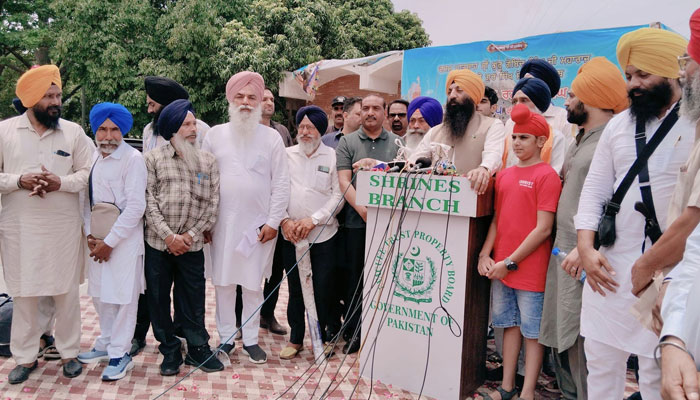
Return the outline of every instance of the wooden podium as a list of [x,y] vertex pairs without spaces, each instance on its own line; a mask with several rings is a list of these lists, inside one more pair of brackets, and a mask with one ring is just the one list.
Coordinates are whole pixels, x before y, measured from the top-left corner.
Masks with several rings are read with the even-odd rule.
[[[466,178],[423,174],[407,174],[361,171],[357,178],[357,204],[368,206],[362,326],[362,347],[360,355],[360,372],[362,376],[417,393],[423,388],[423,394],[441,400],[464,399],[484,382],[487,326],[490,297],[490,281],[477,273],[478,254],[488,231],[492,212],[492,186],[483,196],[477,196]],[[401,220],[402,210],[405,206],[405,218]]]

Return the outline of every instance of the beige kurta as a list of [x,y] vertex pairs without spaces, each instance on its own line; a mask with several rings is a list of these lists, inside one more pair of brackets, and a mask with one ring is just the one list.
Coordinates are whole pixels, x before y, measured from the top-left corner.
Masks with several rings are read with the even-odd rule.
[[[77,194],[87,186],[94,146],[81,127],[74,123],[61,119],[58,128],[47,131],[41,136],[34,130],[26,114],[0,122],[0,188],[2,207],[0,214],[0,253],[2,257],[4,277],[10,295],[23,297],[32,296],[53,296],[67,293],[73,286],[79,284],[85,263],[85,242],[82,232],[82,221]],[[42,165],[61,178],[60,190],[46,194],[45,198],[29,197],[29,191],[19,188],[17,183],[21,174],[41,171]]]
[[[540,331],[539,342],[544,345],[555,348],[560,352],[567,350],[573,345],[579,336],[581,301],[583,285],[580,281],[572,277],[561,269],[560,259],[551,256],[548,268]],[[572,146],[569,150],[561,174],[565,178],[556,215],[556,238],[553,246],[569,254],[577,245],[577,232],[574,225],[574,216],[578,209],[579,199],[581,191],[588,173],[592,158],[605,125],[584,132],[579,143]]]
[[442,144],[450,161],[454,163],[458,173],[464,174],[480,166],[484,166],[493,173],[501,167],[501,162],[505,129],[500,120],[475,113],[467,125],[467,130],[463,137],[455,141],[443,124],[436,125],[425,134],[421,142],[411,154],[410,161],[414,162],[420,157],[434,158],[433,165],[439,161],[433,157],[432,143]]

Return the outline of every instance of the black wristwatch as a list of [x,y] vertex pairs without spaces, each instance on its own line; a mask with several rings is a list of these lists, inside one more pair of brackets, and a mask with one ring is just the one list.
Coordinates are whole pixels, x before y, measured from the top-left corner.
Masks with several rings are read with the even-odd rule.
[[508,271],[515,271],[519,268],[518,267],[517,263],[513,261],[509,258],[508,257],[504,259],[504,262],[506,266]]

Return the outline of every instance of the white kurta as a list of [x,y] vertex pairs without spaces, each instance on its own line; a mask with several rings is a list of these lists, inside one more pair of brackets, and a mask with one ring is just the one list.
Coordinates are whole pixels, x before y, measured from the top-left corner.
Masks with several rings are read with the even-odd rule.
[[220,202],[219,215],[213,231],[213,239],[211,245],[212,264],[211,277],[214,285],[221,286],[240,284],[251,290],[261,290],[262,279],[270,276],[276,238],[263,244],[257,240],[258,228],[265,224],[277,229],[286,212],[290,194],[289,178],[286,152],[279,134],[276,130],[259,124],[254,134],[243,144],[230,123],[214,126],[206,135],[202,148],[216,156],[220,173]]
[[[117,304],[129,304],[138,300],[138,295],[144,291],[145,281],[143,270],[144,240],[143,218],[146,205],[145,194],[147,178],[147,172],[143,156],[138,151],[123,141],[114,153],[104,158],[97,149],[93,157],[92,183],[94,203],[105,202],[116,204],[122,212],[104,240],[106,244],[113,248],[110,258],[107,262],[99,263],[90,258],[88,273],[88,294],[93,297],[98,297],[102,303]],[[90,235],[90,197],[86,197],[83,216],[86,235]]]
[[700,371],[700,303],[698,299],[700,295],[700,257],[700,227],[697,227],[688,239],[683,259],[673,270],[674,277],[667,290],[662,309],[662,316],[664,320],[664,327],[662,333],[662,337],[666,335],[674,335],[683,340],[688,350],[694,357],[696,365]]
[[[615,293],[606,292],[606,297],[592,291],[589,285],[585,285],[582,298],[581,335],[625,351],[647,357],[653,357],[652,353],[658,339],[652,332],[642,326],[630,311],[637,299],[631,292],[631,267],[641,255],[644,241],[644,217],[634,209],[634,203],[641,200],[638,179],[635,179],[623,200],[620,211],[616,218],[616,242],[612,247],[601,247],[601,252],[608,260],[616,273],[614,279],[620,284]],[[612,118],[603,132],[592,161],[581,195],[578,212],[574,219],[576,229],[596,231],[605,200],[610,199],[636,158],[635,123],[628,109]],[[695,125],[684,118],[680,118],[647,162],[656,215],[663,231],[667,226],[667,211],[680,168],[686,161],[694,142]],[[646,126],[647,140],[655,133],[662,120],[654,119]],[[651,243],[647,240],[645,249],[651,248]]]

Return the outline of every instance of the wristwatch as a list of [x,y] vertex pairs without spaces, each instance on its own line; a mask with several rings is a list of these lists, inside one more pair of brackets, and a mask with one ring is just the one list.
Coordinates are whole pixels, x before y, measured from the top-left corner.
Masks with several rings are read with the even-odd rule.
[[508,271],[515,271],[519,268],[518,267],[517,263],[513,261],[509,258],[508,257],[504,259],[504,262],[506,266]]

